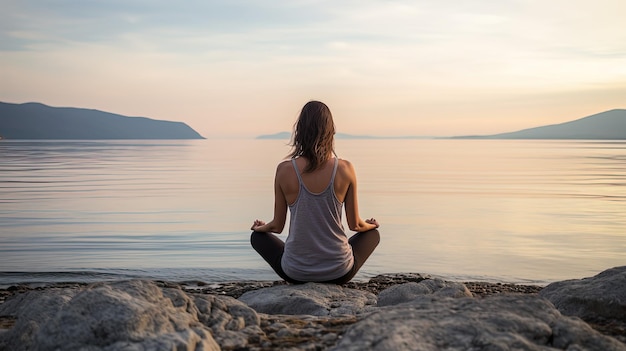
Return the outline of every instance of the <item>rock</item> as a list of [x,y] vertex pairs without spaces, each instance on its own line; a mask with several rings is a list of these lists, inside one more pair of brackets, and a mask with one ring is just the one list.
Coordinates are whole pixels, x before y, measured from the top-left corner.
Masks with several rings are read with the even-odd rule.
[[221,350],[216,340],[230,348],[245,348],[248,338],[263,332],[259,329],[259,317],[254,311],[240,302],[229,297],[187,294],[178,288],[161,288],[155,282],[138,280],[113,283],[100,283],[80,289],[49,289],[45,291],[33,291],[10,298],[0,306],[0,316],[13,316],[17,320],[12,328],[0,334],[0,350],[117,350],[170,350],[174,349],[197,350]]
[[566,315],[576,316],[586,320],[593,321],[599,319],[615,319],[626,323],[626,266],[621,266],[606,270],[593,277],[581,279],[561,281],[550,284],[543,289],[539,294],[552,302],[560,312]]
[[46,291],[36,290],[23,294],[15,295],[6,300],[0,307],[0,316],[13,318],[14,322],[10,329],[6,330],[0,334],[0,350],[28,350],[33,349],[37,344],[38,335],[41,331],[50,321],[75,295],[78,292],[74,290],[60,289],[53,288]]
[[472,297],[472,293],[466,288],[464,284],[455,282],[449,282],[436,278],[423,280],[418,283],[412,282],[396,285],[381,291],[378,297],[378,307],[393,305],[410,301],[418,297],[426,295],[431,295],[443,297]]
[[626,350],[626,346],[615,339],[601,334],[579,319],[561,315],[550,302],[536,296],[511,295],[489,297],[484,299],[423,297],[401,305],[381,308],[350,327],[333,350],[477,350],[546,350],[550,349],[575,350],[621,351]]
[[419,282],[426,279],[431,279],[431,275],[419,273],[390,273],[388,274],[382,274],[371,278],[367,281],[351,281],[345,284],[344,287],[352,288],[356,289],[369,291],[377,295],[383,290],[392,286],[409,282]]
[[369,292],[346,288],[331,284],[310,283],[299,285],[282,285],[246,292],[238,299],[258,312],[268,314],[304,315],[325,316],[354,315],[365,311],[376,305],[376,296]]

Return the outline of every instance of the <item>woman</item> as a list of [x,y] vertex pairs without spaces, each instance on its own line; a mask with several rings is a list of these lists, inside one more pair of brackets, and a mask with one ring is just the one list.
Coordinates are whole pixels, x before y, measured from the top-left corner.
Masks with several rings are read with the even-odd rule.
[[[357,182],[354,168],[350,162],[338,159],[334,151],[334,141],[335,127],[330,110],[323,102],[311,101],[303,107],[295,127],[292,142],[291,159],[281,162],[277,167],[274,186],[275,197],[274,218],[267,223],[257,219],[252,226],[251,245],[270,265],[281,278],[291,283],[318,282],[344,284],[353,278],[380,241],[379,224],[374,218],[363,220],[359,216],[357,196]],[[287,208],[291,209],[289,234],[285,243],[272,233],[281,233],[286,222]],[[342,208],[344,204],[349,229],[358,232],[348,239],[342,226]]]

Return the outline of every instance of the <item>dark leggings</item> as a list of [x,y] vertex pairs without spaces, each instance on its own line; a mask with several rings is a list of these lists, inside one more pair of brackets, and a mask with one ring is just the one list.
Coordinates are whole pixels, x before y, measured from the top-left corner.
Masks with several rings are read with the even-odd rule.
[[[281,261],[284,251],[284,242],[275,235],[271,233],[259,232],[254,231],[251,235],[251,241],[252,247],[256,250],[281,278],[290,283],[297,284],[301,284],[306,282],[293,279],[286,275],[281,266]],[[350,281],[356,274],[380,242],[380,235],[377,229],[365,232],[357,233],[349,238],[349,243],[352,247],[354,259],[354,264],[349,272],[339,278],[323,282],[321,283],[340,284],[344,284]]]

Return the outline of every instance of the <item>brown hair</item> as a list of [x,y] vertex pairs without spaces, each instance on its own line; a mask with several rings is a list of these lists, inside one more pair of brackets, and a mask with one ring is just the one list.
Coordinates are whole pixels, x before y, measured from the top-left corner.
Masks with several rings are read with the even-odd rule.
[[303,172],[312,172],[319,168],[334,150],[334,142],[335,126],[330,109],[324,103],[317,101],[309,101],[302,109],[298,119],[295,125],[291,143],[292,150],[289,156],[292,157],[302,156],[307,158],[309,163]]

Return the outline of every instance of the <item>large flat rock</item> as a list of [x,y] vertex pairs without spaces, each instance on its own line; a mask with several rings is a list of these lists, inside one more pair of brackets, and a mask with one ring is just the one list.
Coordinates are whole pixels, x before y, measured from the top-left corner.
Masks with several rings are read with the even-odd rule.
[[626,346],[615,339],[600,334],[579,319],[561,315],[549,301],[535,296],[511,295],[480,299],[466,298],[440,298],[433,296],[424,296],[399,305],[381,308],[350,327],[333,350],[378,350],[382,351],[399,350],[572,350],[625,351]]
[[613,319],[626,322],[626,266],[621,266],[606,270],[595,276],[589,278],[569,280],[552,283],[547,286],[540,292],[540,296],[544,297],[551,301],[559,311],[566,315],[577,316],[583,319],[593,321],[600,319]]
[[197,350],[221,350],[220,345],[233,348],[246,346],[248,337],[261,333],[258,315],[252,309],[232,298],[207,295],[188,294],[177,288],[160,287],[154,281],[138,281],[100,283],[81,289],[50,289],[17,295],[0,305],[0,316],[10,316],[15,318],[15,325],[0,334],[0,350]]
[[393,286],[379,292],[377,305],[380,307],[385,306],[395,305],[416,299],[416,298],[427,295],[442,297],[473,297],[472,293],[467,288],[464,284],[456,282],[450,282],[438,278],[426,279],[419,282],[410,282]]
[[352,289],[330,284],[312,283],[307,283],[300,285],[282,285],[246,292],[238,299],[258,312],[268,314],[304,315],[325,316],[353,315],[363,312],[376,305],[377,298],[374,294],[364,291]]

